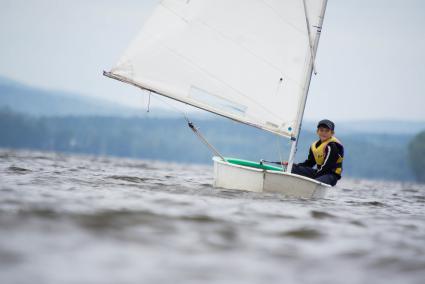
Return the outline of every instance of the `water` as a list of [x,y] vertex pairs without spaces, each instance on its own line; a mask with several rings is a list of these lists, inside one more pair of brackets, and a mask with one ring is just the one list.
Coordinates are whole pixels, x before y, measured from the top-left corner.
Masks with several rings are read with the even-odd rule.
[[343,179],[325,200],[301,200],[288,198],[278,194],[263,194],[233,191],[218,191],[212,187],[212,166],[172,164],[139,160],[69,155],[24,151],[0,150],[0,279],[5,283],[244,283],[425,283],[425,185]]

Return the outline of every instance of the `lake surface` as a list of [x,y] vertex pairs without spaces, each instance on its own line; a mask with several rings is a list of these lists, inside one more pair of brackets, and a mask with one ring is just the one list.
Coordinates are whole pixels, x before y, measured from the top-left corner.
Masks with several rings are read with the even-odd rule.
[[212,185],[212,166],[189,165],[116,158],[83,156],[25,151],[4,150],[0,151],[0,278],[3,283],[252,283],[425,283],[425,186],[420,184],[343,179],[325,199],[303,200],[290,198],[277,194],[263,194],[213,189]]

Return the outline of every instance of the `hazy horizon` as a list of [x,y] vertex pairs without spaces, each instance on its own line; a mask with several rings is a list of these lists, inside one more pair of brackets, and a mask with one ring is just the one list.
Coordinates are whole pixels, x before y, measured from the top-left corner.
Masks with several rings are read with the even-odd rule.
[[[314,121],[324,117],[339,121],[368,120],[425,121],[425,89],[421,82],[425,75],[425,39],[421,28],[425,23],[422,13],[425,9],[425,3],[419,0],[399,1],[346,1],[329,1],[316,63],[318,75],[313,78],[305,112],[305,120]],[[0,48],[0,75],[34,86],[50,90],[58,90],[106,99],[142,109],[147,109],[147,95],[136,88],[102,77],[102,71],[112,66],[139,30],[157,1],[153,0],[137,1],[102,1],[98,0],[65,2],[49,0],[0,0],[2,7],[0,14],[0,34],[2,41]],[[153,96],[153,107],[170,108]],[[191,111],[190,107],[177,103],[178,108]]]
[[[159,105],[151,106],[149,112],[147,112],[147,105],[140,106],[136,107],[131,105],[127,105],[107,97],[99,97],[86,95],[79,93],[57,89],[50,89],[28,84],[5,77],[0,75],[0,93],[2,84],[7,87],[8,83],[14,84],[18,84],[18,88],[28,88],[30,91],[41,92],[48,95],[54,95],[60,97],[65,97],[68,99],[73,99],[81,103],[86,103],[94,107],[94,103],[98,102],[99,106],[116,107],[117,111],[115,111],[110,115],[119,117],[134,116],[157,118],[178,118],[182,116],[182,113],[170,107],[168,103],[182,104],[178,102],[174,102],[170,99],[161,97],[159,103],[163,103],[163,106]],[[411,130],[401,131],[404,133],[415,133],[425,128],[417,126],[425,123],[425,118],[421,120],[415,119],[387,119],[389,118],[373,119],[360,118],[358,119],[338,119],[333,121],[338,125],[341,125],[353,127],[357,130],[361,127],[367,124],[376,124],[371,128],[373,131],[378,130],[376,125],[381,125],[385,126],[382,132],[387,133],[391,123],[400,124],[396,127],[400,132],[400,125],[412,123],[414,124]],[[190,106],[184,105],[188,109],[192,109],[195,111],[190,114],[189,118],[206,120],[215,119],[223,119],[222,116],[196,109]],[[326,118],[325,116],[319,119],[303,118],[303,126],[315,124],[319,120]],[[126,108],[130,111],[126,114],[121,113],[117,115],[118,111]],[[9,108],[10,110],[19,112],[19,106]],[[159,95],[153,94],[151,98],[152,101],[159,98]],[[5,106],[0,98],[0,110]],[[93,115],[99,115],[99,112],[94,112]],[[84,115],[76,112],[76,115]],[[370,129],[365,131],[370,133]],[[51,117],[56,115],[47,115]],[[29,94],[21,94],[26,96]],[[63,115],[68,115],[68,112]],[[358,124],[358,127],[353,124]]]

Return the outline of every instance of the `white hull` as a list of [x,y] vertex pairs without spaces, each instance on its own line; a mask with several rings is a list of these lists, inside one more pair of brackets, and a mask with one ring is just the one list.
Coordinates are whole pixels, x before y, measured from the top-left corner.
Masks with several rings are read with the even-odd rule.
[[260,169],[233,164],[223,161],[218,157],[214,157],[214,182],[213,186],[219,188],[260,192],[271,192],[280,193],[289,196],[303,198],[323,198],[331,187],[328,185],[309,178],[294,174],[277,171]]

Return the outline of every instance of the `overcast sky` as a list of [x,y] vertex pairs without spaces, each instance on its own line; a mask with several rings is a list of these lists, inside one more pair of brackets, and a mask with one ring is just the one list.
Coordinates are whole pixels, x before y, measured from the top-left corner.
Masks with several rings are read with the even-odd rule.
[[[305,119],[316,120],[325,117],[339,121],[366,119],[425,120],[425,0],[329,0],[319,47],[316,66],[319,74],[313,78],[305,114]],[[141,27],[157,0],[0,0],[0,75],[42,88],[65,90],[108,99],[145,108],[147,99],[136,88],[102,77],[102,70],[109,70]]]

